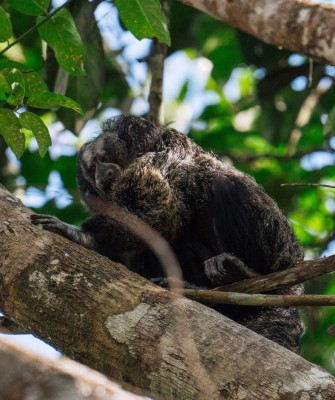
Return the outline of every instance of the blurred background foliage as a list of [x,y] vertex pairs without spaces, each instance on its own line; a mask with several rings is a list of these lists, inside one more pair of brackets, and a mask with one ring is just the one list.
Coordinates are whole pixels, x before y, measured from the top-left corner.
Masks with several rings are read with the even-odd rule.
[[[281,187],[281,183],[321,183],[335,185],[335,138],[334,131],[335,109],[335,93],[334,86],[335,68],[265,44],[177,1],[171,0],[170,29],[172,44],[168,51],[164,79],[164,103],[166,123],[183,131],[206,149],[217,153],[221,158],[252,175],[278,203],[282,210],[291,220],[295,231],[305,249],[306,258],[311,259],[335,253],[335,190],[315,187]],[[39,157],[35,140],[27,136],[27,149],[18,162],[0,137],[0,182],[17,195],[29,206],[39,213],[52,214],[69,223],[80,224],[87,214],[80,201],[76,187],[76,153],[83,142],[98,134],[101,122],[108,117],[122,113],[133,113],[145,116],[148,111],[147,97],[150,80],[146,62],[150,47],[150,40],[137,41],[120,22],[115,8],[110,1],[97,1],[77,0],[69,6],[85,46],[85,62],[86,76],[70,76],[58,66],[51,48],[42,50],[38,34],[34,32],[0,57],[21,62],[42,74],[50,90],[69,96],[80,103],[85,112],[83,117],[66,108],[51,112],[36,110],[48,126],[54,144],[44,158]],[[333,307],[303,309],[306,326],[306,332],[303,338],[303,356],[335,374],[335,338],[328,333],[328,328],[335,323]],[[335,281],[333,273],[306,284],[306,293],[335,294]],[[34,17],[20,14],[9,8],[15,36],[20,36],[34,24]],[[44,64],[42,57],[43,51],[48,57]],[[61,1],[54,1],[53,6],[60,5]]]

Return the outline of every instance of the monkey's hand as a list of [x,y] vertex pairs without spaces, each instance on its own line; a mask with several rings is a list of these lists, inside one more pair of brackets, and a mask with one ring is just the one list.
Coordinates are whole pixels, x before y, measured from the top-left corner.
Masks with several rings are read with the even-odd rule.
[[88,233],[82,231],[81,229],[63,222],[57,218],[53,216],[46,215],[40,214],[31,214],[31,220],[34,225],[41,225],[44,229],[58,234],[76,243],[88,248],[93,248],[93,240],[92,236]]
[[204,262],[205,268],[205,275],[209,278],[213,285],[217,286],[230,283],[236,282],[245,279],[253,277],[258,276],[258,274],[241,261],[238,257],[228,253],[223,253],[209,259]]

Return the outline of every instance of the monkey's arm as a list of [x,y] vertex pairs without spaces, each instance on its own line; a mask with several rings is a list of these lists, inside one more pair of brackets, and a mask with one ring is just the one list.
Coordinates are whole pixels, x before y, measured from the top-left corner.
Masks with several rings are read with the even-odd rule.
[[93,248],[93,237],[87,232],[85,232],[81,229],[72,225],[63,222],[56,217],[48,215],[38,214],[31,214],[31,220],[34,225],[41,225],[45,229],[49,231],[54,232],[69,239],[70,240],[88,248]]
[[137,160],[119,176],[112,189],[113,198],[109,200],[92,197],[86,201],[90,208],[94,210],[96,214],[83,223],[80,228],[69,225],[54,217],[42,215],[32,215],[32,223],[42,225],[45,229],[59,234],[79,244],[95,250],[111,259],[118,260],[125,254],[137,254],[146,248],[146,244],[138,237],[133,234],[129,225],[129,219],[125,219],[113,217],[113,204],[125,211],[138,217],[156,230],[168,240],[172,240],[177,231],[182,219],[178,215],[183,211],[174,191],[159,170],[151,164],[150,154]]
[[99,253],[118,261],[123,254],[129,252],[134,252],[142,250],[144,246],[140,239],[136,237],[124,226],[109,216],[101,215],[94,215],[82,224],[80,228],[63,222],[57,218],[53,216],[37,214],[32,214],[31,219],[33,224],[40,225],[47,230],[58,234],[70,240],[87,248],[95,250]]

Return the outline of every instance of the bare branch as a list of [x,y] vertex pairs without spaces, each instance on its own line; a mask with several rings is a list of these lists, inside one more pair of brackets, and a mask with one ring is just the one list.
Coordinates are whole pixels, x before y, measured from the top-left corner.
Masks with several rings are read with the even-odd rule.
[[[158,39],[154,38],[152,44],[151,49],[151,53],[148,59],[148,64],[150,69],[151,75],[151,83],[148,101],[149,101],[149,106],[150,108],[148,116],[148,120],[154,123],[164,123],[163,100],[163,83],[164,63],[167,53],[167,45],[158,41]],[[163,10],[168,22],[169,14],[169,0],[161,0]]]
[[274,307],[273,306],[279,307],[304,306],[335,306],[335,295],[274,295],[250,294],[231,292],[226,292],[206,290],[201,290],[185,289],[179,292],[184,295],[184,296],[193,300],[206,303],[211,303],[250,306]]
[[103,375],[95,371],[75,362],[65,358],[57,360],[50,360],[44,357],[37,355],[18,345],[11,342],[3,337],[0,337],[0,377],[1,399],[11,400],[32,399],[46,399],[61,400],[65,399],[80,400],[115,400],[119,399],[128,400],[142,400],[146,399],[122,390],[120,386],[110,381]]
[[335,64],[335,5],[305,0],[235,0],[231,1],[213,0],[209,1],[199,0],[179,0],[182,2],[209,14],[216,18],[221,20],[254,36],[267,43],[315,58],[323,60],[331,64]]
[[251,293],[261,293],[274,290],[290,287],[303,282],[317,277],[327,273],[335,271],[335,255],[333,255],[322,259],[310,261],[305,261],[297,263],[295,267],[285,270],[253,278],[247,279],[217,288],[215,290],[227,292]]
[[324,184],[316,183],[289,183],[287,184],[282,184],[279,186],[284,187],[290,187],[288,186],[297,187],[322,187],[335,189],[335,186],[333,185]]

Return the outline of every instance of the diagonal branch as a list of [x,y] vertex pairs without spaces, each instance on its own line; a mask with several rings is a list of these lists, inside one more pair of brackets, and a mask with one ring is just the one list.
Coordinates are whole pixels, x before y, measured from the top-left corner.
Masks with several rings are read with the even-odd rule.
[[335,271],[335,255],[333,255],[322,259],[300,262],[294,267],[283,271],[275,272],[270,274],[244,280],[220,287],[214,290],[227,292],[254,293],[261,293],[293,286],[296,284],[312,279],[327,273]]
[[323,60],[331,64],[335,64],[335,5],[305,0],[225,0],[213,0],[209,1],[199,0],[179,0],[184,3],[211,15],[216,18],[244,31],[267,43],[315,58]]

